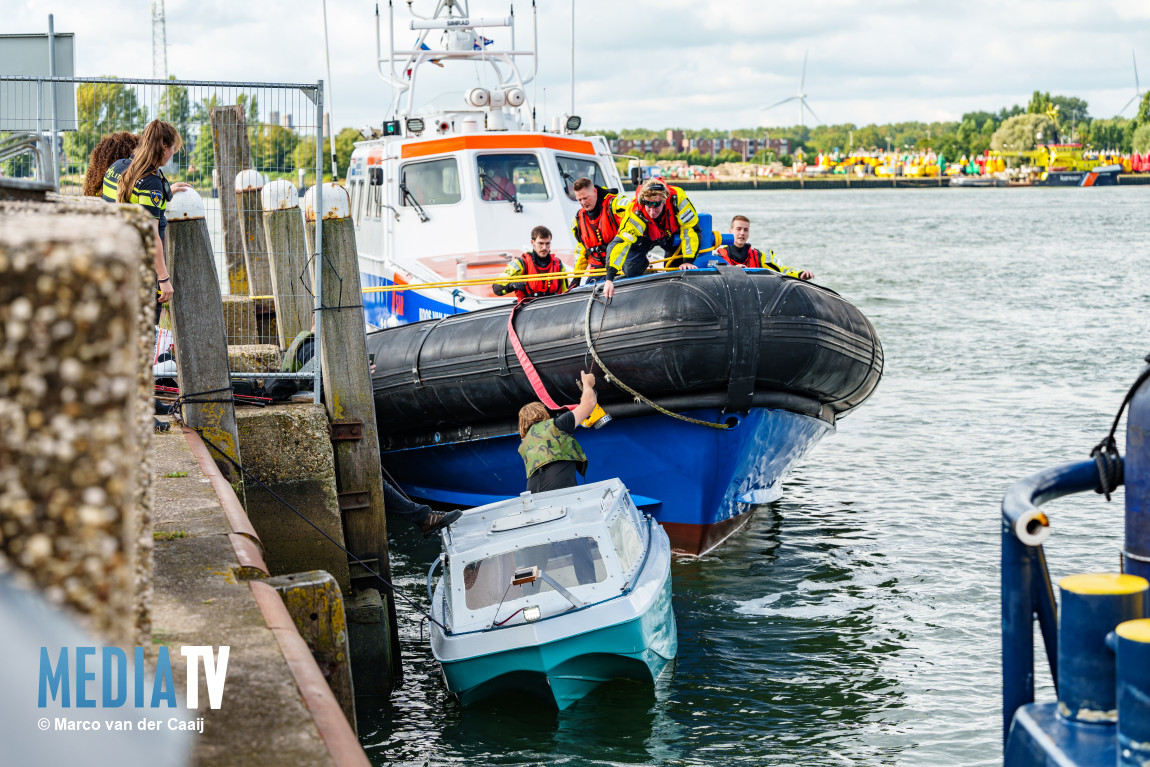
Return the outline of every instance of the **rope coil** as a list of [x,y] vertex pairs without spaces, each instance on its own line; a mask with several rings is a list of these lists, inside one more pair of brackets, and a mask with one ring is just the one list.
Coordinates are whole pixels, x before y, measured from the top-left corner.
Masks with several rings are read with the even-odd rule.
[[[669,410],[643,395],[617,378],[607,367],[599,356],[591,336],[591,311],[600,287],[596,285],[588,300],[585,317],[585,337],[590,355],[603,371],[606,380],[631,395],[636,402],[648,405],[657,411],[663,414],[679,420],[711,428],[723,430],[731,428],[727,423],[714,423],[682,415]],[[609,302],[604,305],[604,316]]]

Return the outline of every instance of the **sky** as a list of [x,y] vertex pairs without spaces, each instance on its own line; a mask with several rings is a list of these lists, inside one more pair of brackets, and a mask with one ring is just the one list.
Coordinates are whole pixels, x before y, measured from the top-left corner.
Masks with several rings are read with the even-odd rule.
[[[763,108],[796,94],[806,56],[805,94],[818,120],[807,114],[803,122],[864,124],[959,119],[964,112],[1026,103],[1034,90],[1084,98],[1093,117],[1111,117],[1135,95],[1134,52],[1150,85],[1150,3],[1143,0],[1020,0],[1016,2],[904,0],[722,0],[537,0],[540,57],[537,81],[527,89],[540,114],[549,118],[571,111],[571,12],[574,1],[575,108],[586,130],[677,127],[730,129],[797,124],[799,117],[796,101],[770,110]],[[184,79],[277,82],[329,81],[325,65],[322,0],[166,0],[167,71]],[[5,0],[0,34],[46,32],[48,13],[54,13],[56,31],[76,34],[77,76],[152,76],[152,28],[150,0]],[[376,73],[375,1],[327,0],[331,69],[328,95],[337,127],[377,125],[387,117],[392,90]],[[471,64],[452,75],[436,72],[425,95],[460,92],[478,81]],[[515,2],[517,48],[531,45],[530,0]],[[397,48],[413,42],[405,0],[395,1]],[[509,2],[470,0],[471,16],[506,16]],[[413,0],[416,12],[431,13],[435,0]],[[384,1],[382,35],[387,52],[387,6]],[[505,45],[506,29],[487,34]]]

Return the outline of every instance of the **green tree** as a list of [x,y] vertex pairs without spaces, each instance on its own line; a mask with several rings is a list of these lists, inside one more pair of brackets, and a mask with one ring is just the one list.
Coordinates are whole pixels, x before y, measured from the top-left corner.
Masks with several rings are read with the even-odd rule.
[[1134,126],[1137,128],[1150,123],[1150,91],[1147,91],[1142,98],[1136,115],[1134,119]]
[[1049,92],[1045,93],[1035,90],[1026,110],[1027,114],[1045,114],[1048,108],[1051,104],[1051,98]]
[[1143,154],[1150,152],[1150,123],[1142,125],[1135,129],[1132,135],[1132,147],[1133,151]]
[[1076,125],[1089,121],[1088,106],[1087,102],[1080,98],[1056,95],[1049,100],[1059,109],[1059,121],[1065,125]]
[[65,152],[69,162],[85,162],[92,151],[105,135],[119,131],[140,132],[148,121],[148,108],[140,104],[136,90],[122,83],[81,83],[76,88],[77,130],[66,133],[64,143]]
[[217,106],[217,97],[214,93],[194,105],[192,111],[192,130],[190,131],[192,139],[191,161],[188,169],[189,179],[192,183],[210,183],[213,170],[215,166],[214,149],[214,142],[211,125],[211,110]]
[[1085,142],[1089,147],[1099,150],[1111,150],[1121,152],[1130,152],[1132,148],[1132,142],[1134,130],[1134,121],[1124,118],[1117,117],[1110,119],[1096,119],[1092,121]]
[[1045,114],[1029,113],[1009,118],[991,136],[990,146],[997,151],[1026,151],[1034,148],[1037,142],[1050,140],[1054,133],[1054,122]]

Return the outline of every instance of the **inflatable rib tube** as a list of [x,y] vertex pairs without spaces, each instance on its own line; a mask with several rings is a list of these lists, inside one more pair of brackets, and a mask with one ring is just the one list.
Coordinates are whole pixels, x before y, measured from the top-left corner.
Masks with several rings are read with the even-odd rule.
[[[576,435],[590,459],[587,482],[619,476],[644,508],[666,527],[675,550],[703,554],[747,522],[752,507],[778,498],[782,477],[836,421],[871,395],[881,378],[883,355],[874,328],[858,309],[830,290],[769,271],[722,267],[654,275],[617,283],[617,294],[608,307],[587,288],[529,302],[516,312],[515,330],[548,393],[559,404],[578,402],[578,372],[592,368],[587,335],[612,376],[668,410],[724,427],[711,428],[666,416],[609,382],[596,364],[598,400],[614,419],[602,429],[578,429]],[[538,398],[524,374],[507,332],[509,306],[382,330],[368,335],[368,351],[375,355],[374,393],[384,467],[413,495],[452,505],[477,505],[523,492],[527,480],[518,452],[517,413],[521,406]]]

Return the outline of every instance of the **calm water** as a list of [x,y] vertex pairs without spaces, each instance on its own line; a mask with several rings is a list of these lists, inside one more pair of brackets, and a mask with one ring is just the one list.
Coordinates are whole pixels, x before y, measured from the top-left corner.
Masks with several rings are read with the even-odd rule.
[[[750,528],[704,559],[676,561],[673,572],[680,654],[671,681],[655,694],[626,682],[606,686],[565,713],[484,706],[463,710],[448,695],[415,621],[403,620],[407,681],[387,708],[360,718],[361,738],[375,764],[622,765],[785,764],[979,765],[1000,763],[998,504],[1009,483],[1044,467],[1084,459],[1103,435],[1150,347],[1150,187],[1109,189],[972,189],[697,193],[691,196],[720,223],[741,212],[752,218],[752,243],[773,248],[783,264],[808,268],[870,316],[885,347],[887,372],[874,397],[840,424],[788,479],[784,499],[759,510]],[[1120,492],[1109,505],[1093,494],[1051,504],[1054,533],[1047,549],[1053,576],[1116,568],[1123,500]],[[423,573],[437,551],[405,528],[395,531],[392,562],[401,582],[424,602]],[[1043,668],[1040,696],[1053,697]]]

